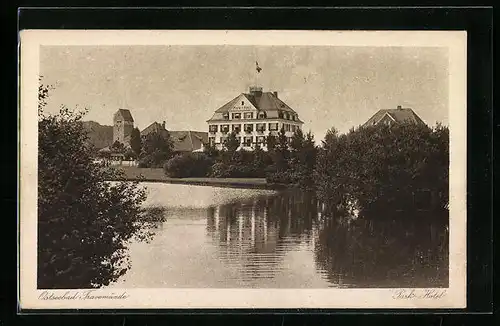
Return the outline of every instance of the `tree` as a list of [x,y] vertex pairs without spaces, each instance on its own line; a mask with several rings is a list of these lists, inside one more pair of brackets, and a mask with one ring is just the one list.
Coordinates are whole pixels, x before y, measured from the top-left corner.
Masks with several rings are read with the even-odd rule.
[[125,145],[122,143],[118,141],[116,141],[112,144],[111,149],[114,153],[125,153]]
[[296,130],[293,135],[290,143],[290,147],[292,151],[292,152],[297,153],[301,151],[303,146],[304,141],[304,137],[303,133],[301,129],[296,129]]
[[[45,289],[68,288],[93,288],[107,285],[125,274],[130,265],[126,243],[134,237],[140,240],[148,240],[152,235],[151,228],[155,225],[149,221],[150,214],[141,206],[146,197],[145,191],[135,182],[120,182],[112,184],[105,180],[123,180],[123,176],[115,170],[107,169],[92,163],[91,149],[86,142],[88,136],[81,122],[84,113],[76,113],[63,106],[57,115],[44,115],[43,110],[39,110],[38,133],[38,235],[37,276],[38,288]],[[38,102],[42,109],[45,104]]]
[[276,168],[278,172],[286,170],[288,166],[289,150],[288,138],[286,136],[284,129],[282,128],[278,134],[277,141],[274,152],[274,161]]
[[142,142],[142,149],[140,159],[140,165],[143,167],[162,167],[165,162],[172,157],[174,153],[172,148],[174,147],[173,142],[170,137],[170,135],[167,130],[166,133],[152,132],[144,136]]
[[339,136],[339,134],[338,130],[334,127],[333,127],[328,130],[327,131],[324,139],[322,142],[323,147],[331,146],[336,143],[337,140]]
[[269,134],[266,138],[266,146],[269,152],[275,150],[277,141],[276,136],[272,134]]
[[205,144],[203,151],[208,157],[213,158],[217,158],[219,154],[219,152],[215,146],[215,144],[208,142],[210,143]]
[[226,150],[230,153],[234,153],[238,148],[240,145],[240,143],[236,136],[237,135],[233,132],[230,132],[227,137],[224,141],[223,145]]
[[363,208],[376,209],[389,206],[395,209],[408,209],[417,205],[422,195],[429,194],[431,202],[424,205],[428,208],[446,209],[448,204],[448,174],[449,140],[447,128],[439,126],[435,128],[407,123],[390,125],[380,125],[358,128],[336,138],[332,137],[325,140],[325,145],[317,160],[315,179],[320,197],[323,201],[332,202],[333,206],[340,205],[355,201]]
[[135,155],[136,159],[141,153],[142,145],[142,141],[139,129],[137,127],[132,130],[130,140],[130,146]]

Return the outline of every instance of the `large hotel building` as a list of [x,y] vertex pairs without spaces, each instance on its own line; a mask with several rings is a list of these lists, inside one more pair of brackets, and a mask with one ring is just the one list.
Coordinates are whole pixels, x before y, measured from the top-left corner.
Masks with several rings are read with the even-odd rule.
[[277,92],[263,92],[261,87],[250,87],[249,93],[242,93],[214,112],[213,116],[207,121],[209,129],[209,135],[208,139],[210,144],[214,144],[218,149],[222,149],[225,140],[230,132],[235,132],[237,138],[240,142],[240,149],[253,150],[258,143],[261,148],[266,149],[265,142],[266,137],[272,133],[275,135],[283,128],[287,137],[291,138],[296,129],[301,129],[303,124],[297,113],[279,98]]

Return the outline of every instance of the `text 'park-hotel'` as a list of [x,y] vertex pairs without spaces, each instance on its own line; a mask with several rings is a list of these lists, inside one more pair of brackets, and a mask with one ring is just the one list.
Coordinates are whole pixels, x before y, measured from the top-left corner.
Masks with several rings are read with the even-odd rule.
[[254,86],[249,88],[249,93],[242,93],[238,96],[215,111],[213,115],[207,122],[209,126],[209,133],[208,141],[218,149],[222,149],[225,140],[230,132],[234,132],[237,138],[240,142],[240,149],[250,150],[255,149],[257,143],[261,148],[266,149],[265,142],[266,137],[270,134],[277,135],[279,131],[283,128],[287,137],[290,140],[295,130],[302,128],[303,123],[299,118],[298,114],[289,106],[279,98],[277,92],[263,92],[261,87]]

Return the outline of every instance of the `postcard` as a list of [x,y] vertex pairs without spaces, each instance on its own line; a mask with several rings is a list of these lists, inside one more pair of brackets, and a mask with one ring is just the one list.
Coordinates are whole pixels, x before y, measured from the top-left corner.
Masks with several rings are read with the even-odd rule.
[[97,30],[24,30],[20,32],[19,137],[19,221],[18,292],[20,309],[51,309],[360,308],[466,308],[466,31],[385,31]]

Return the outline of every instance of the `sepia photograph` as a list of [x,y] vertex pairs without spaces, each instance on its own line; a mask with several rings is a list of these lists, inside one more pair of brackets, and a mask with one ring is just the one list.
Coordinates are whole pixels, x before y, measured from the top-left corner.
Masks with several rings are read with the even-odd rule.
[[465,308],[466,264],[466,81],[465,32],[212,31],[27,31],[21,31],[20,92],[20,209],[19,297],[22,309],[119,308]]

